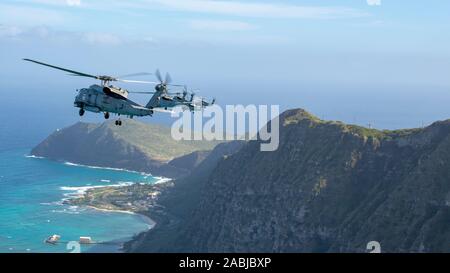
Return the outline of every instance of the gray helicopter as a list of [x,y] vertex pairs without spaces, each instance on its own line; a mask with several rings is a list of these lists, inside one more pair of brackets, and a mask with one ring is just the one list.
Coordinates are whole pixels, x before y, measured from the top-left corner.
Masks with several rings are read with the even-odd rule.
[[[68,75],[93,78],[101,81],[101,85],[95,84],[87,88],[83,88],[79,90],[74,102],[74,106],[79,108],[79,115],[82,116],[88,111],[96,113],[104,112],[104,118],[109,119],[111,113],[116,114],[120,117],[114,123],[119,126],[123,124],[120,119],[121,115],[126,116],[132,119],[135,116],[141,117],[144,116],[151,116],[156,112],[170,112],[169,109],[179,106],[186,108],[192,111],[200,110],[215,103],[215,98],[210,103],[202,99],[204,98],[196,99],[194,92],[189,92],[184,85],[171,84],[172,80],[169,73],[167,73],[164,81],[158,69],[155,74],[159,82],[129,80],[121,79],[123,77],[127,77],[147,75],[152,74],[144,72],[125,75],[121,77],[115,77],[103,75],[93,75],[55,66],[34,60],[28,59],[23,60],[71,73]],[[155,84],[155,92],[134,92],[109,84],[114,81],[132,83]],[[133,101],[127,98],[129,93],[140,94],[153,94],[149,102],[144,106]],[[169,92],[169,87],[183,87],[183,92]],[[186,99],[189,93],[191,99]]]

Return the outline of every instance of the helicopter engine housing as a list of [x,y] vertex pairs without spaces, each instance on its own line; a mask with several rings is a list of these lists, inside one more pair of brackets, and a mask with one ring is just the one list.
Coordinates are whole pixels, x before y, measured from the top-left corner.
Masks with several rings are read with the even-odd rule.
[[124,89],[115,87],[113,86],[106,86],[104,87],[103,88],[103,92],[108,95],[119,98],[127,99],[128,97],[128,91]]

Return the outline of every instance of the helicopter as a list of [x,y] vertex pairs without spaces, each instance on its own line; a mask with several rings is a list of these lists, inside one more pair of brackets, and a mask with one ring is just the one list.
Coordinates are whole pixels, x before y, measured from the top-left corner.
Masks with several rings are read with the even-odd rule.
[[[141,81],[121,79],[127,77],[147,75],[151,75],[151,73],[143,72],[125,75],[121,77],[116,77],[104,75],[93,75],[64,68],[26,58],[22,60],[68,72],[72,76],[88,77],[100,80],[100,84],[94,84],[86,88],[79,89],[74,102],[74,107],[79,108],[79,115],[83,116],[86,111],[97,113],[103,113],[105,119],[109,119],[111,113],[120,116],[114,123],[118,126],[122,126],[121,115],[131,118],[136,117],[151,116],[156,112],[170,112],[169,109],[179,106],[189,109],[192,112],[212,105],[216,102],[214,98],[210,103],[202,99],[195,99],[195,93],[189,91],[185,85],[172,84],[171,74],[167,73],[164,80],[159,70],[156,70],[155,75],[159,82],[147,81]],[[155,92],[134,92],[109,84],[113,82],[137,83],[148,84],[155,84]],[[128,99],[129,93],[140,94],[151,94],[153,95],[149,101],[145,106]],[[169,92],[169,87],[183,87],[183,92]],[[189,92],[190,94],[190,99],[186,99]]]

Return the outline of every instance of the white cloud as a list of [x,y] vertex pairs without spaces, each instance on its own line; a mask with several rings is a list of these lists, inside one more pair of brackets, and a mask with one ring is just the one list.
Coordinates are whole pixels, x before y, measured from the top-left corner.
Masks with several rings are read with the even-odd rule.
[[190,27],[197,30],[202,30],[225,31],[242,31],[251,30],[256,28],[256,26],[249,24],[245,22],[236,21],[216,20],[193,20],[189,22]]
[[81,0],[66,0],[67,5],[72,6],[80,6],[81,4]]
[[[81,6],[87,9],[107,11],[128,11],[132,10],[136,11],[155,10],[171,10],[187,12],[214,14],[233,16],[263,18],[282,18],[305,19],[331,19],[356,18],[370,16],[367,12],[354,8],[339,6],[307,6],[292,4],[283,4],[278,1],[264,2],[253,2],[222,0],[137,0],[133,1],[113,0],[93,0],[89,1],[73,0],[28,0],[33,3],[48,5],[58,5]],[[371,3],[378,3],[382,0],[365,0]]]
[[381,4],[381,0],[366,0],[368,5],[373,6],[380,6]]
[[81,0],[29,0],[29,2],[37,4],[49,5],[58,6],[81,6],[82,4]]
[[91,33],[87,33],[83,34],[83,40],[88,43],[90,44],[99,45],[118,45],[122,43],[122,40],[117,36],[112,34],[104,33],[95,33],[89,32]]
[[56,32],[50,28],[45,26],[29,27],[21,27],[13,25],[0,25],[0,39],[12,40],[21,41],[25,43],[30,43],[30,41],[42,40],[53,41],[59,40],[60,41],[67,38],[67,33],[63,32]]
[[67,18],[62,13],[42,8],[38,8],[21,6],[16,6],[4,4],[0,4],[0,17],[3,22],[7,22],[11,25],[33,26],[42,25],[57,25],[63,23]]
[[142,0],[145,2],[152,5],[156,3],[164,7],[183,11],[209,13],[228,15],[250,17],[273,18],[293,18],[316,19],[350,18],[367,16],[367,13],[352,8],[338,7],[304,6],[273,3],[260,3],[254,2],[250,3],[237,1],[227,1],[221,0],[217,1],[205,0]]
[[[0,42],[2,39],[13,40],[11,39],[22,41],[25,43],[32,43],[38,41],[45,41],[58,44],[65,43],[71,44],[78,43],[82,43],[87,45],[106,46],[115,46],[124,44],[125,40],[121,37],[108,33],[84,32],[62,31],[53,29],[53,28],[45,26],[29,27],[21,27],[10,25],[0,25]],[[128,42],[135,42],[135,40],[131,40]],[[142,40],[148,42],[150,41],[144,40]]]
[[0,25],[0,37],[7,37],[14,38],[20,35],[23,31],[22,29],[16,26],[10,26]]

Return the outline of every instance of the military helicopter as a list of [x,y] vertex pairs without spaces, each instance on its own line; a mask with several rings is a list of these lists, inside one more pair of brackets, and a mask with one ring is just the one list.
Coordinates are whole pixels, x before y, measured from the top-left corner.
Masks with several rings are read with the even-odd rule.
[[[194,90],[188,91],[187,86],[183,86],[183,92],[170,93],[168,90],[167,85],[163,85],[167,82],[167,79],[163,82],[159,70],[157,70],[155,74],[158,79],[162,82],[160,87],[156,86],[155,89],[161,88],[161,94],[155,93],[159,96],[156,96],[159,100],[157,105],[166,109],[175,107],[181,105],[188,109],[192,112],[196,110],[208,107],[214,105],[216,101],[214,97],[211,102],[208,102],[201,97],[197,97],[195,92],[198,92],[198,90]],[[190,99],[186,99],[188,94],[190,94]],[[154,93],[152,92],[141,92],[144,93]],[[180,85],[172,85],[175,86],[180,87]],[[170,76],[168,73],[169,77],[169,83],[170,81]]]
[[[187,107],[190,111],[194,111],[202,109],[215,103],[215,99],[210,103],[203,100],[195,100],[195,93],[190,92],[190,100],[186,99],[189,92],[185,85],[171,84],[172,80],[169,73],[167,73],[164,81],[159,70],[154,73],[159,82],[128,80],[120,78],[125,77],[151,75],[151,73],[144,72],[125,75],[121,77],[115,77],[104,75],[92,75],[60,67],[30,59],[23,59],[23,60],[41,65],[68,72],[73,76],[79,76],[93,78],[101,81],[100,85],[94,84],[86,88],[79,89],[73,105],[79,108],[79,115],[82,116],[88,111],[96,113],[104,112],[104,118],[109,119],[111,113],[119,115],[119,119],[115,121],[115,125],[122,126],[120,115],[127,116],[132,119],[135,116],[141,117],[144,116],[151,116],[156,112],[170,112],[168,110],[177,106]],[[110,83],[115,81],[120,82],[132,83],[155,84],[155,92],[135,92],[111,85]],[[127,98],[129,93],[140,94],[153,94],[149,102],[144,106],[133,101]],[[169,92],[169,86],[174,87],[183,87],[183,93],[178,92],[174,93]]]
[[[169,74],[167,72],[164,81],[161,75],[159,70],[156,70],[155,75],[159,82],[157,82],[155,88],[156,92],[134,92],[132,93],[147,94],[153,94],[153,96],[150,100],[146,107],[151,108],[162,108],[166,110],[180,105],[188,109],[192,112],[215,104],[215,98],[210,102],[205,101],[203,98],[199,98],[195,96],[195,92],[188,90],[186,85],[171,84],[172,80]],[[183,92],[169,92],[169,86],[174,87],[183,87]],[[188,101],[187,96],[190,93],[190,98]]]

